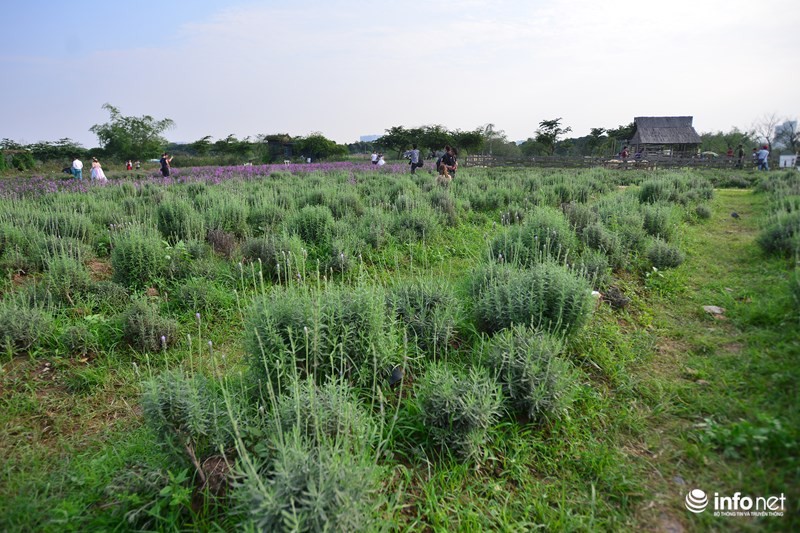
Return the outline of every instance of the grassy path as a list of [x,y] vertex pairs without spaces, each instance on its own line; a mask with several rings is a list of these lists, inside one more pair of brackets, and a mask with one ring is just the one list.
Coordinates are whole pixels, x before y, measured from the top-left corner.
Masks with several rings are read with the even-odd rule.
[[[653,306],[653,324],[658,338],[656,354],[636,371],[637,388],[648,399],[644,414],[649,422],[635,445],[649,470],[649,498],[645,499],[637,512],[637,521],[643,529],[660,531],[725,530],[797,530],[800,484],[797,429],[800,424],[800,386],[798,320],[787,293],[788,261],[764,257],[755,241],[767,199],[748,191],[718,190],[713,218],[707,223],[689,227],[682,237],[688,253],[687,263],[678,270],[648,280],[650,287],[660,294]],[[695,516],[684,507],[684,495],[696,488],[729,497],[736,492],[753,497],[786,494],[788,511],[783,518],[714,517],[712,507]],[[713,316],[702,309],[706,304],[725,308],[722,316]]]

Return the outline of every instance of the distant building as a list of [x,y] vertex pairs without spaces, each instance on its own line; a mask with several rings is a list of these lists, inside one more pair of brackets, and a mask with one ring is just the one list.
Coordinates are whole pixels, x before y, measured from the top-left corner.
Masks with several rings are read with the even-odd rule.
[[678,117],[634,117],[635,132],[629,143],[631,153],[642,151],[649,156],[661,154],[667,156],[687,157],[696,155],[702,139],[692,125],[693,116],[680,116]]
[[363,135],[365,136],[360,136],[360,142],[373,142],[382,136],[380,135]]

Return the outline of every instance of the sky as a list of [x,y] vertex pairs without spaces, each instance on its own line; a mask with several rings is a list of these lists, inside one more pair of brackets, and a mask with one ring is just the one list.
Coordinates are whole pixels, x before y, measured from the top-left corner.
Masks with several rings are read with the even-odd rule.
[[573,136],[587,135],[592,127],[611,128],[630,123],[637,116],[693,115],[695,127],[700,133],[750,128],[768,115],[789,119],[800,118],[800,4],[793,0],[672,0],[666,3],[581,0],[324,1],[140,0],[133,2],[37,0],[3,0],[0,36],[0,136],[25,144],[69,138],[91,148],[99,144],[90,127],[109,120],[102,104],[111,103],[124,115],[172,119],[176,126],[163,135],[172,142],[191,142],[210,134],[213,139],[283,133],[298,136],[318,132],[340,143],[356,142],[361,135],[380,134],[392,127],[440,124],[451,130],[471,130],[489,123],[515,141],[533,137],[540,121],[561,117]]

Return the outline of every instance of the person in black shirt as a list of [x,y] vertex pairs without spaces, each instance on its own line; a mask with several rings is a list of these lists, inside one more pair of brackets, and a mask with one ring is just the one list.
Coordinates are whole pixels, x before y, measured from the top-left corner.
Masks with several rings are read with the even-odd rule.
[[172,158],[169,154],[165,152],[162,156],[160,160],[161,170],[163,177],[168,177],[170,174],[170,163]]

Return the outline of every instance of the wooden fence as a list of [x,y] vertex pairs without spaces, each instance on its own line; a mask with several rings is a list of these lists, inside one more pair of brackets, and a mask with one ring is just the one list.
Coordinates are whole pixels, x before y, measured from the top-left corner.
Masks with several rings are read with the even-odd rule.
[[[720,168],[737,169],[737,158],[718,157],[714,158],[658,157],[648,157],[637,161],[632,157],[624,161],[616,158],[587,156],[583,157],[567,156],[548,156],[529,158],[524,157],[510,158],[487,155],[468,155],[462,163],[467,167],[531,167],[554,168],[579,168],[600,167],[624,169],[643,169],[689,167],[702,168]],[[755,166],[747,156],[743,163],[745,170]],[[770,167],[773,168],[773,161],[770,161]]]

